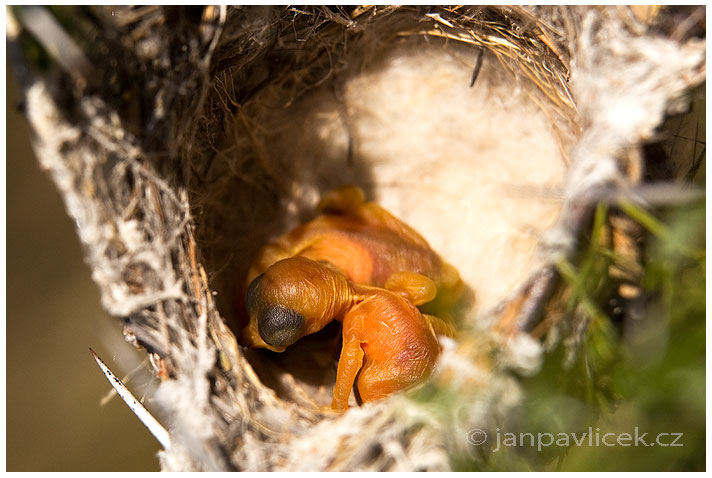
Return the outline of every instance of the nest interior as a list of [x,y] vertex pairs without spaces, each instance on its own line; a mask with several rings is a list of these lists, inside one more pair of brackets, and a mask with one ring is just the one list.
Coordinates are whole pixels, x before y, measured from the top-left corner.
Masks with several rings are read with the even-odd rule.
[[[354,184],[364,189],[368,199],[376,201],[424,235],[436,251],[458,268],[469,289],[466,320],[473,321],[476,313],[494,308],[526,278],[533,265],[535,247],[541,234],[554,223],[561,204],[561,186],[566,169],[565,147],[573,136],[571,119],[559,113],[571,105],[548,98],[546,91],[497,50],[456,38],[444,19],[429,19],[404,10],[385,15],[363,14],[363,22],[350,18],[347,24],[330,21],[291,25],[278,33],[271,46],[251,68],[277,66],[249,93],[237,78],[233,67],[217,72],[195,136],[201,147],[191,149],[189,198],[197,228],[196,235],[222,315],[234,326],[240,322],[240,294],[244,294],[244,277],[254,252],[271,238],[315,216],[315,206],[321,194],[339,185]],[[305,352],[297,346],[280,357],[268,352],[247,352],[262,378],[284,397],[300,389],[319,404],[327,403],[335,372],[334,347],[304,364]],[[505,18],[485,8],[472,17],[485,40],[488,20]],[[289,377],[265,377],[276,363]],[[550,53],[550,67],[561,76],[562,63]],[[332,335],[326,332],[315,351]]]

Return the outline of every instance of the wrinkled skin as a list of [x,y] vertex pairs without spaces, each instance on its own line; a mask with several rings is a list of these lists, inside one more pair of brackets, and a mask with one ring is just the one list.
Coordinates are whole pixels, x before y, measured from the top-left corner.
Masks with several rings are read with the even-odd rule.
[[[294,257],[277,262],[253,282],[247,294],[247,309],[252,321],[244,332],[244,341],[251,346],[281,352],[301,338],[317,331],[333,320],[341,321],[343,325],[343,344],[338,366],[332,404],[334,410],[348,409],[348,399],[355,382],[362,402],[376,400],[417,383],[431,373],[439,352],[438,335],[453,335],[454,328],[437,317],[421,313],[416,306],[433,296],[432,281],[422,275],[410,273],[408,289],[400,287],[401,281],[391,290],[355,284],[341,272],[324,263],[301,257]],[[419,280],[424,284],[418,287],[412,285]]]
[[246,281],[248,285],[259,275],[265,272],[270,266],[283,259],[298,256],[329,263],[355,283],[384,288],[388,280],[399,280],[394,274],[401,272],[413,272],[433,280],[437,296],[423,309],[435,315],[448,316],[452,307],[462,297],[463,285],[457,270],[437,255],[422,236],[374,202],[364,202],[363,191],[356,187],[348,186],[333,190],[323,196],[318,209],[325,213],[311,221],[299,226],[260,249],[253,259]]
[[341,321],[343,326],[343,344],[337,372],[332,409],[345,410],[354,381],[362,402],[375,400],[419,382],[430,373],[439,352],[436,334],[453,336],[454,330],[450,323],[417,309],[447,317],[452,306],[461,296],[463,287],[458,272],[439,257],[419,234],[374,203],[364,203],[361,189],[349,187],[332,191],[323,198],[320,208],[327,213],[298,227],[264,247],[257,254],[248,273],[246,299],[249,322],[241,331],[240,338],[244,345],[281,352],[302,337],[317,332],[333,320]]

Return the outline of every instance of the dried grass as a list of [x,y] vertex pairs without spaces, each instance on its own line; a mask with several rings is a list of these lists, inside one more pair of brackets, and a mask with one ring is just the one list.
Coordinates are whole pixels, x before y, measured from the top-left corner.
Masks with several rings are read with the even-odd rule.
[[[27,114],[37,134],[35,144],[41,164],[53,177],[75,222],[106,311],[124,321],[126,337],[150,352],[164,381],[156,396],[172,417],[168,426],[175,447],[160,454],[164,469],[235,470],[448,470],[453,456],[472,453],[465,436],[473,428],[486,429],[522,399],[513,373],[536,373],[542,345],[519,331],[509,338],[473,319],[458,343],[447,343],[436,375],[414,395],[399,395],[337,416],[306,405],[302,399],[285,400],[263,383],[273,379],[293,389],[300,381],[278,373],[270,378],[264,357],[247,358],[228,326],[234,324],[234,297],[253,251],[274,234],[307,217],[314,203],[314,188],[285,173],[301,167],[272,157],[275,119],[312,93],[380,67],[378,62],[367,62],[406,38],[485,51],[495,76],[480,76],[476,81],[508,80],[546,117],[569,171],[562,191],[563,209],[556,224],[540,242],[538,267],[529,268],[509,297],[524,298],[524,313],[541,309],[552,287],[531,288],[541,276],[551,280],[554,261],[573,256],[593,203],[605,194],[633,194],[640,157],[630,153],[651,137],[669,109],[691,87],[704,80],[704,44],[693,38],[683,42],[662,35],[664,12],[649,21],[618,7],[268,7],[208,7],[197,9],[146,7],[95,7],[69,11],[70,30],[98,73],[65,90],[63,75],[25,76]],[[9,46],[20,55],[29,51],[23,37],[11,37]],[[501,324],[507,301],[491,315]],[[315,190],[336,185],[328,176]],[[346,155],[359,155],[347,139]]]

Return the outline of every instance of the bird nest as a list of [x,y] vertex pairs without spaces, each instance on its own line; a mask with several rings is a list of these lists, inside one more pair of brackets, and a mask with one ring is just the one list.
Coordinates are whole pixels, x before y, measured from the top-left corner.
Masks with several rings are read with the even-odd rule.
[[[162,382],[154,398],[166,413],[171,446],[160,454],[163,469],[228,470],[447,470],[457,454],[472,455],[466,431],[490,427],[522,399],[515,375],[536,373],[543,351],[541,337],[577,329],[556,310],[563,290],[557,263],[574,259],[597,202],[634,196],[646,165],[640,146],[653,138],[666,115],[684,110],[684,93],[704,80],[704,45],[695,14],[680,17],[676,10],[609,7],[144,7],[54,9],[19,8],[8,30],[10,52],[25,86],[26,108],[40,162],[52,175],[75,222],[106,311],[123,321],[126,338],[147,351]],[[242,349],[234,339],[240,293],[253,253],[270,239],[313,217],[320,194],[342,184],[357,184],[373,199],[420,232],[440,255],[457,266],[469,290],[458,339],[445,341],[437,370],[421,388],[338,414],[324,412],[335,376],[335,358],[317,347],[283,356]],[[46,46],[64,41],[63,54]]]

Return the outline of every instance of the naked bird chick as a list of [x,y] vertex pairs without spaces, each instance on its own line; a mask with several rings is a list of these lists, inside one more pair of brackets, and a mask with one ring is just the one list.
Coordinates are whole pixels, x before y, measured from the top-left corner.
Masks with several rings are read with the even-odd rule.
[[448,317],[451,306],[460,298],[463,286],[457,271],[439,257],[419,234],[374,203],[364,203],[361,189],[350,187],[333,191],[325,196],[320,206],[325,214],[296,228],[259,251],[249,272],[246,305],[249,321],[240,334],[243,345],[281,352],[302,337],[317,332],[334,320],[342,322],[343,342],[331,408],[342,410],[348,409],[348,398],[354,383],[362,402],[377,400],[419,382],[430,374],[439,353],[438,335],[454,335],[454,328],[450,323],[426,312],[436,311]]

